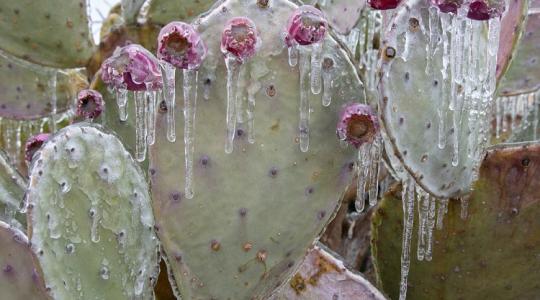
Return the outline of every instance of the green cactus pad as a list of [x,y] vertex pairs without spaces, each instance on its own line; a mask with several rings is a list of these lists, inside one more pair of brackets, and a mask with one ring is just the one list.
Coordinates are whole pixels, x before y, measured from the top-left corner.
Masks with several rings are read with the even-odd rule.
[[[150,149],[150,171],[154,207],[160,238],[183,297],[187,299],[264,299],[278,286],[286,283],[310,245],[331,218],[351,177],[351,165],[357,153],[351,148],[345,149],[340,146],[336,134],[339,112],[344,103],[364,100],[363,89],[353,65],[333,39],[327,36],[324,43],[323,57],[333,58],[335,71],[330,107],[321,106],[321,94],[313,95],[308,91],[311,110],[309,151],[301,153],[298,133],[300,88],[298,68],[289,66],[283,35],[288,18],[297,6],[287,1],[279,0],[268,1],[268,8],[260,8],[255,0],[247,2],[230,0],[225,2],[205,17],[195,22],[208,48],[208,55],[199,72],[198,91],[194,139],[194,168],[193,179],[194,197],[188,200],[184,195],[185,182],[182,101],[181,86],[177,84],[176,143],[169,143],[166,138],[166,113],[158,115],[156,143]],[[226,22],[234,16],[246,16],[254,21],[261,34],[261,46],[256,55],[245,64],[247,78],[240,83],[255,97],[254,126],[254,144],[249,143],[246,123],[237,131],[232,154],[225,154],[226,126],[226,73],[223,55],[220,50],[220,36]]]
[[0,293],[3,299],[23,300],[32,299],[48,299],[42,279],[38,274],[33,264],[34,255],[30,248],[30,244],[25,234],[21,231],[12,227],[4,222],[0,221],[0,268],[2,268],[0,276]]
[[151,298],[159,264],[158,257],[158,241],[154,232],[154,222],[147,185],[143,173],[115,136],[104,132],[96,125],[80,123],[63,128],[45,144],[33,160],[26,202],[28,210],[29,235],[48,289],[53,298],[62,299],[124,299]]
[[[472,101],[471,99],[482,99],[468,90],[468,84],[457,84],[452,88],[451,77],[443,78],[443,60],[450,59],[447,70],[448,77],[454,65],[451,61],[449,55],[444,55],[444,41],[428,52],[430,41],[429,2],[421,1],[413,1],[401,7],[390,22],[382,44],[382,77],[379,85],[380,93],[381,120],[387,134],[386,150],[392,153],[423,189],[438,197],[453,197],[466,193],[475,177],[485,141],[483,135],[488,129],[487,121],[490,106],[489,101]],[[476,32],[477,45],[465,47],[467,49],[482,49],[489,48],[487,22],[471,21],[470,25]],[[477,51],[471,55],[484,71],[478,73],[488,77],[488,67],[485,62],[489,51]],[[453,91],[464,94],[470,94],[456,110],[456,119],[449,104],[458,97],[452,95]],[[439,32],[453,28],[437,23],[444,14],[440,14],[433,23]],[[453,35],[448,33],[448,50]],[[462,61],[464,67],[477,65]],[[431,10],[437,12],[436,8],[431,6]],[[469,80],[474,83],[481,81]],[[440,99],[447,99],[445,103]]]
[[[475,184],[468,202],[468,216],[466,220],[461,219],[460,201],[450,201],[443,229],[434,231],[433,250],[433,262],[420,262],[412,257],[409,275],[408,299],[535,299],[540,292],[538,270],[540,266],[536,251],[540,246],[539,233],[535,230],[540,228],[540,221],[537,216],[540,208],[538,192],[540,188],[540,183],[537,179],[540,165],[540,146],[536,144],[521,144],[499,146],[490,150],[481,166],[479,179]],[[372,228],[373,237],[372,244],[375,266],[380,286],[392,299],[397,299],[399,294],[401,237],[402,227],[402,206],[398,189],[387,194],[373,217]],[[416,245],[416,233],[411,244]],[[413,245],[411,252],[416,251]]]
[[289,284],[285,286],[271,300],[284,300],[303,299],[307,300],[320,299],[352,299],[375,300],[384,300],[387,298],[362,276],[347,269],[344,265],[342,260],[320,245],[309,250],[297,273],[290,279]]
[[123,0],[121,1],[122,13],[123,19],[130,24],[133,24],[137,22],[137,18],[139,14],[141,8],[145,2],[147,0]]
[[[44,68],[37,65],[20,60],[10,56],[5,56],[0,52],[0,117],[12,119],[36,119],[41,117],[50,116],[55,110],[59,113],[67,110],[73,102],[79,89],[86,84],[86,79],[79,70],[74,69],[65,71],[51,68]],[[53,100],[56,96],[56,102]]]
[[[173,21],[178,21],[189,22],[208,10],[216,3],[215,0],[154,0],[151,1],[148,13],[148,22],[155,24],[165,25]],[[223,1],[217,1],[219,4]]]
[[7,155],[0,149],[0,220],[22,229],[26,224],[26,218],[19,213],[23,199],[27,183],[25,178],[21,176],[14,166],[13,167]]
[[85,66],[94,49],[92,38],[90,33],[87,12],[87,5],[85,0],[75,1],[53,0],[19,0],[15,1],[0,1],[0,49],[25,60],[46,66],[62,68],[69,68]]
[[540,14],[538,11],[540,4],[535,4],[533,0],[531,3],[531,13],[528,15],[524,31],[523,36],[518,44],[516,53],[505,76],[502,78],[499,90],[499,95],[512,95],[532,92],[540,88],[540,54],[537,47],[540,43]]
[[358,22],[361,17],[362,11],[366,5],[365,1],[336,0],[331,1],[323,0],[317,0],[319,1],[314,1],[325,14],[332,27],[337,33],[346,35],[350,33],[350,32]]

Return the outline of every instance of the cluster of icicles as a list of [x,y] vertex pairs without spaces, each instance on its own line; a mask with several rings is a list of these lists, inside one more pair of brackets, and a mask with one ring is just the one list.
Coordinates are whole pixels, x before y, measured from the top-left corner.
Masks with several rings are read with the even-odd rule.
[[[144,78],[138,74],[132,75],[126,80],[126,69],[137,67],[137,52],[151,57],[144,59],[152,63],[155,58],[143,48],[137,45],[127,45],[134,49],[123,51],[118,49],[113,56],[117,58],[115,63],[112,58],[102,64],[102,77],[116,96],[120,121],[126,121],[128,117],[127,108],[128,98],[133,97],[135,102],[136,134],[136,160],[145,161],[147,145],[155,143],[156,103],[161,103],[162,97],[166,104],[167,139],[171,142],[176,141],[175,124],[175,74],[177,68],[183,69],[184,123],[185,173],[185,198],[193,198],[192,178],[193,173],[194,137],[198,79],[198,70],[206,55],[206,46],[192,25],[179,22],[173,22],[163,28],[159,37],[157,69],[161,72],[156,73],[149,67],[151,75]],[[322,93],[322,106],[329,106],[332,100],[332,92],[333,78],[337,69],[332,58],[323,58],[323,47],[327,24],[320,11],[310,6],[305,5],[298,8],[291,16],[285,32],[285,42],[288,48],[288,60],[291,67],[298,66],[300,75],[299,123],[298,127],[300,150],[305,153],[309,148],[309,120],[310,114],[309,93],[318,94]],[[240,78],[245,72],[245,65],[253,56],[262,43],[254,23],[246,17],[236,17],[228,21],[222,34],[221,51],[224,57],[227,74],[227,99],[225,153],[232,153],[237,127],[244,123],[244,110],[247,117],[247,137],[250,144],[255,142],[254,127],[255,95],[249,91],[245,108],[243,87]],[[128,56],[134,63],[118,66],[126,61],[121,56]],[[147,84],[146,88],[140,88],[141,84]],[[130,83],[138,88],[129,88]],[[183,44],[179,40],[188,41]],[[209,96],[205,89],[205,97]]]
[[501,136],[507,133],[516,134],[531,129],[532,131],[532,140],[536,140],[539,120],[540,91],[535,91],[533,92],[510,96],[506,96],[500,97],[496,100],[493,119],[495,120],[495,134],[497,139],[501,138]]
[[[452,165],[456,167],[459,163],[460,147],[471,158],[474,166],[478,165],[482,157],[485,146],[490,136],[490,111],[493,101],[496,84],[496,64],[499,41],[500,18],[490,18],[488,22],[487,44],[483,38],[484,22],[468,19],[464,7],[458,9],[457,13],[442,13],[436,6],[429,7],[427,55],[425,73],[434,79],[436,72],[442,72],[441,97],[433,100],[439,101],[438,116],[439,123],[438,148],[453,147]],[[408,178],[403,184],[402,198],[404,215],[404,224],[401,266],[400,300],[405,300],[407,291],[407,281],[410,264],[410,248],[414,217],[414,201],[418,200],[419,225],[417,259],[431,261],[433,230],[437,210],[437,227],[442,229],[442,219],[447,210],[448,199],[434,199],[413,182],[413,178]],[[466,148],[459,144],[460,138],[464,134],[469,134]],[[462,198],[462,217],[466,218],[467,200]],[[437,57],[442,57],[442,70],[435,70]],[[446,110],[450,111],[452,124],[446,124]],[[407,36],[403,56],[406,61],[408,50]],[[452,128],[451,141],[447,141],[448,127]],[[468,128],[462,128],[461,123],[467,120]]]
[[[442,53],[442,74],[441,95],[438,106],[439,132],[438,147],[443,150],[449,142],[453,148],[452,165],[456,167],[459,163],[460,148],[466,149],[459,145],[460,137],[464,134],[468,134],[467,155],[472,158],[475,166],[482,157],[484,147],[489,137],[490,130],[489,115],[496,85],[496,65],[500,28],[500,18],[488,19],[488,39],[487,43],[482,39],[484,24],[485,23],[467,18],[464,7],[460,8],[456,14],[443,13],[435,6],[429,8],[429,41],[427,47],[427,55],[426,74],[432,76],[439,71],[432,68],[436,64],[434,60]],[[447,141],[448,124],[446,124],[446,110],[451,112],[452,141]],[[464,129],[460,126],[467,117],[468,128]]]

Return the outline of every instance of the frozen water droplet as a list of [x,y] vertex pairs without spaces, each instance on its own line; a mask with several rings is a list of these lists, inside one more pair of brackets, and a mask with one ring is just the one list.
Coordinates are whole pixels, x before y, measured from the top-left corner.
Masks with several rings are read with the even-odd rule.
[[66,246],[66,252],[67,254],[71,254],[75,252],[75,245],[71,243],[68,243]]
[[100,269],[99,274],[100,272],[100,277],[105,280],[108,280],[109,278],[109,268],[106,266],[102,266]]
[[100,222],[101,217],[98,210],[94,207],[89,210],[89,215],[92,221],[91,230],[91,241],[97,244],[100,240],[100,236],[98,230],[98,226]]
[[298,47],[296,42],[295,41],[291,41],[292,45],[288,48],[288,61],[290,66],[293,67],[297,65],[298,61]]
[[64,193],[64,194],[69,192],[71,188],[71,184],[66,180],[64,180],[60,182],[60,184],[61,192]]

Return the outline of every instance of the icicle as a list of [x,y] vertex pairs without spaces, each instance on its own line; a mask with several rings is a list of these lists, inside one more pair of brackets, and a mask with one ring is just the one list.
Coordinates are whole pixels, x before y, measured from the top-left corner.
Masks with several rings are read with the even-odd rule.
[[496,108],[495,117],[496,117],[495,128],[496,134],[496,138],[499,139],[502,125],[501,123],[504,116],[503,117],[504,112],[502,110],[502,103],[501,103],[503,98],[498,98],[495,104]]
[[194,137],[197,96],[198,78],[198,71],[194,70],[184,70],[183,74],[184,108],[184,119],[185,123],[184,128],[185,163],[185,196],[189,199],[193,198],[193,167],[194,145]]
[[443,229],[444,221],[444,216],[446,215],[447,211],[448,199],[440,199],[437,213],[437,228],[438,230],[442,230]]
[[533,122],[533,140],[536,140],[537,138],[538,121],[539,116],[538,112],[539,112],[537,99],[539,98],[539,94],[540,92],[536,92],[533,97],[533,103],[534,107],[533,109],[534,113]]
[[51,125],[50,130],[52,133],[56,132],[57,128],[56,124],[57,104],[57,71],[52,71],[49,79],[48,86],[49,90],[51,94],[50,96],[51,102],[51,112],[50,116],[51,120]]
[[466,197],[462,197],[460,200],[461,206],[461,210],[460,215],[462,220],[466,220],[468,216],[468,203],[469,199]]
[[248,104],[246,114],[247,112],[248,126],[248,142],[252,144],[255,142],[254,131],[254,121],[255,101],[255,94],[249,91],[248,92]]
[[403,230],[402,243],[401,266],[400,294],[399,299],[402,300],[406,300],[408,275],[410,267],[410,249],[412,234],[414,223],[414,212],[415,190],[415,184],[413,179],[410,176],[403,184],[402,196],[403,212]]
[[15,147],[14,151],[13,160],[12,160],[15,165],[19,164],[22,151],[22,143],[21,138],[22,128],[23,122],[19,121],[15,121],[16,126],[15,127]]
[[382,149],[382,141],[380,137],[376,137],[371,147],[370,156],[368,163],[369,167],[369,178],[368,187],[369,203],[371,207],[377,204],[378,196],[378,180],[380,168],[380,164]]
[[429,195],[427,196],[429,205],[429,209],[427,213],[427,220],[425,226],[425,261],[432,261],[432,253],[433,235],[433,231],[435,224],[436,203],[436,199]]
[[313,94],[320,94],[322,86],[321,81],[322,58],[323,42],[318,42],[320,43],[315,43],[311,45],[312,50],[311,53],[311,79],[310,77],[311,85],[311,90]]
[[293,67],[297,65],[298,61],[298,46],[295,41],[292,41],[292,45],[289,47],[288,48],[288,61],[290,66]]
[[147,119],[145,114],[146,112],[146,101],[145,97],[144,92],[136,91],[135,94],[135,99],[136,133],[136,147],[135,152],[136,160],[140,162],[144,161],[146,156],[147,134]]
[[227,55],[225,59],[227,71],[227,99],[226,120],[227,134],[225,146],[225,153],[232,153],[233,149],[233,145],[234,139],[236,132],[236,104],[237,88],[237,84],[239,77],[240,70],[242,65],[235,57],[231,55]]
[[167,107],[167,114],[166,118],[167,126],[167,139],[171,142],[175,142],[176,138],[175,110],[176,86],[175,88],[176,78],[176,68],[172,65],[166,62],[162,61],[161,64],[162,75],[164,83],[164,94],[165,100]]
[[98,230],[98,226],[100,222],[101,217],[97,208],[92,207],[89,212],[90,218],[92,219],[91,232],[91,241],[95,243],[99,242],[100,240],[100,236]]
[[[332,99],[332,95],[333,89],[332,91],[333,79],[333,73],[332,71],[334,67],[332,66],[327,67],[329,68],[324,68],[322,69],[323,91],[322,100],[322,104],[324,107],[328,107],[331,103]],[[325,60],[329,59],[328,60],[333,62],[334,61],[329,58],[325,58]]]
[[417,259],[420,261],[424,260],[425,253],[426,233],[426,226],[428,214],[429,204],[429,196],[421,187],[417,186],[416,188],[418,205],[418,216],[419,224],[418,228],[417,249]]
[[156,111],[156,103],[158,99],[159,91],[154,91],[149,90],[145,92],[146,104],[146,108],[145,112],[147,120],[147,144],[152,146],[155,142],[155,133]]
[[308,76],[310,71],[310,63],[309,59],[310,53],[309,48],[305,46],[299,46],[299,53],[300,87],[299,119],[300,148],[302,152],[307,152],[309,147],[309,119],[310,115],[309,106],[309,88],[307,85]]
[[450,15],[445,13],[439,13],[440,17],[442,32],[443,55],[442,60],[443,67],[441,71],[442,73],[442,77],[441,102],[438,108],[439,127],[438,130],[438,145],[439,149],[444,149],[446,146],[446,110],[448,107],[450,101],[448,101],[451,96],[448,92],[448,81],[450,50],[449,39],[448,34],[450,34],[449,30],[451,29]]
[[433,67],[435,56],[435,50],[440,36],[439,29],[439,21],[438,10],[434,5],[429,8],[429,41],[426,47],[427,48],[426,67],[425,71],[427,76],[432,76],[434,72],[434,67]]
[[128,102],[128,90],[120,88],[116,90],[116,99],[118,108],[118,112],[120,121],[126,121],[128,118],[127,106]]
[[357,186],[356,198],[355,203],[355,207],[357,212],[363,212],[365,205],[365,193],[367,184],[368,176],[369,163],[372,145],[368,143],[365,143],[360,146],[358,150],[356,166]]
[[235,106],[236,118],[236,128],[243,128],[243,124],[245,121],[245,114],[247,113],[244,109],[244,105],[246,101],[245,95],[246,87],[248,80],[246,79],[248,74],[248,69],[244,63],[239,71],[236,90],[235,102],[236,108]]

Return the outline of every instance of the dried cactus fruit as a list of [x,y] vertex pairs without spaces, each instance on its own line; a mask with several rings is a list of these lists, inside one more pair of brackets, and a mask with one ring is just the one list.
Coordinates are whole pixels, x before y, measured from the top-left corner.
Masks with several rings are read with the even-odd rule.
[[[409,299],[455,299],[459,298],[474,299],[531,299],[536,297],[540,291],[537,283],[540,277],[536,271],[540,266],[535,249],[539,247],[538,233],[534,230],[540,226],[538,215],[539,204],[537,195],[540,185],[536,175],[540,161],[540,145],[527,143],[518,144],[498,146],[489,150],[480,170],[480,175],[469,198],[468,215],[465,221],[461,218],[462,210],[458,201],[450,200],[443,230],[434,231],[433,261],[426,263],[411,259],[408,294]],[[380,287],[393,299],[397,299],[399,285],[401,240],[397,234],[402,230],[402,213],[399,192],[396,188],[392,193],[387,194],[375,214],[372,223],[372,245],[374,260]],[[413,245],[417,242],[414,235]]]
[[79,92],[77,98],[77,108],[76,113],[79,117],[92,120],[98,118],[101,114],[104,108],[103,97],[98,91],[90,89],[85,89],[80,91]]
[[120,299],[147,298],[152,296],[159,264],[158,241],[154,232],[154,222],[147,185],[143,173],[115,136],[102,131],[99,126],[85,123],[79,123],[62,129],[46,142],[35,158],[31,167],[29,190],[26,196],[26,207],[28,211],[29,236],[47,287],[53,298],[79,298]]
[[292,277],[287,285],[281,288],[270,300],[317,299],[353,299],[376,300],[383,300],[387,298],[361,275],[347,269],[341,259],[321,245],[317,245],[310,249],[306,255],[296,274]]
[[[334,80],[327,88],[333,103],[327,107],[322,106],[322,93],[317,96],[310,92],[309,71],[304,70],[303,85],[299,84],[298,70],[289,66],[287,49],[284,39],[288,19],[297,7],[288,1],[280,0],[269,1],[267,8],[262,8],[255,2],[228,0],[194,23],[208,47],[208,54],[199,71],[198,91],[202,91],[202,98],[197,105],[194,125],[197,130],[194,136],[193,198],[188,200],[184,193],[185,183],[183,144],[179,138],[173,143],[168,142],[166,134],[167,120],[166,115],[158,115],[156,143],[150,147],[151,163],[149,173],[159,234],[170,263],[170,271],[177,280],[182,297],[193,299],[223,298],[240,299],[252,298],[263,299],[290,276],[310,245],[331,217],[345,187],[351,179],[350,163],[353,159],[353,149],[341,148],[334,132],[342,105],[351,101],[364,102],[363,88],[351,62],[344,52],[330,36],[326,35],[322,48],[322,59],[327,58],[333,61],[333,67],[325,71],[332,73]],[[238,16],[249,17],[260,31],[261,46],[253,57],[245,62],[245,72],[240,72],[238,84],[239,98],[250,103],[240,103],[239,116],[232,119],[237,125],[234,140],[234,152],[225,154],[226,94],[226,69],[219,38],[227,21]],[[298,100],[302,92],[311,103],[309,148],[305,153],[299,149],[300,137]],[[184,121],[181,114],[176,114],[177,131],[183,130]],[[308,54],[297,63],[303,68],[310,63]],[[310,113],[302,111],[302,118]],[[277,215],[280,221],[274,223]]]
[[20,58],[40,65],[61,68],[71,68],[85,66],[93,52],[94,46],[89,27],[87,12],[87,5],[85,0],[78,1],[48,0],[37,1],[29,0],[19,1],[1,1],[0,6],[0,49]]
[[29,299],[48,299],[43,280],[38,274],[33,264],[34,255],[30,248],[31,246],[25,234],[18,229],[12,227],[6,223],[0,220],[0,267],[2,271],[0,283],[0,293],[4,299],[24,300]]
[[459,196],[468,191],[477,171],[489,131],[489,110],[495,87],[496,57],[499,42],[498,37],[500,20],[490,18],[488,33],[484,32],[484,23],[449,14],[442,13],[425,1],[414,1],[404,5],[393,19],[383,42],[382,75],[380,90],[381,123],[388,136],[387,147],[423,189],[435,196],[445,198]]

